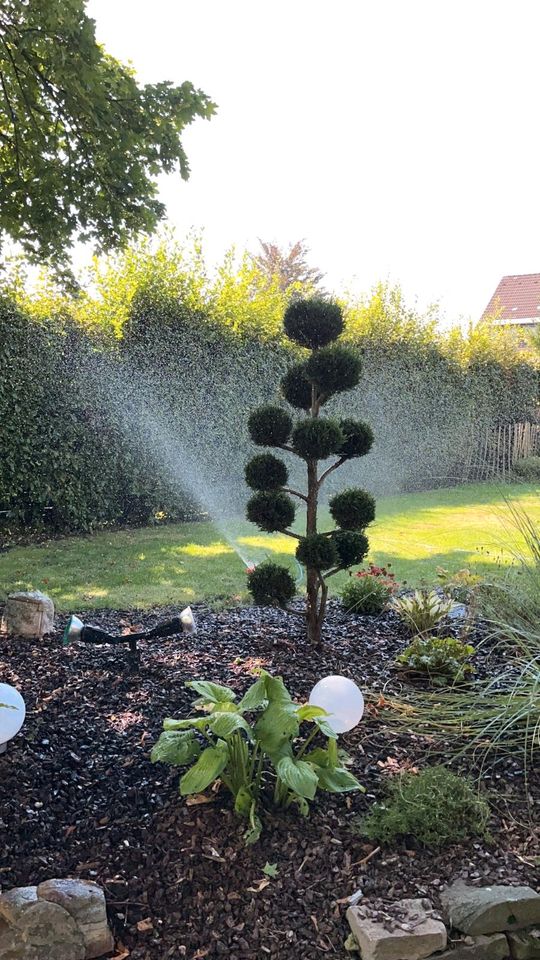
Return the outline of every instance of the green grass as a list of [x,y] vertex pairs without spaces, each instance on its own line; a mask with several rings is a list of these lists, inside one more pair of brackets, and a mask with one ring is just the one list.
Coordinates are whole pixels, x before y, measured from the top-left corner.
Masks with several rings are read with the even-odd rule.
[[[31,546],[11,548],[0,555],[0,597],[16,589],[41,589],[53,597],[58,610],[80,610],[104,607],[123,609],[173,603],[179,604],[217,597],[231,598],[245,593],[245,566],[222,532],[212,523],[193,523],[100,533],[87,537],[72,537]],[[506,487],[485,484],[465,486],[379,499],[377,506],[377,519],[370,531],[371,550],[369,559],[379,564],[391,564],[399,581],[414,586],[435,581],[437,565],[454,570],[469,566],[491,576],[512,561],[511,546],[504,520],[507,510],[502,495],[511,496],[535,521],[540,522],[540,499],[537,486],[523,484]],[[248,561],[260,562],[266,555],[291,563],[296,574],[295,541],[284,536],[263,534],[245,521],[229,522],[227,533]],[[344,580],[346,573],[331,579],[334,592]]]

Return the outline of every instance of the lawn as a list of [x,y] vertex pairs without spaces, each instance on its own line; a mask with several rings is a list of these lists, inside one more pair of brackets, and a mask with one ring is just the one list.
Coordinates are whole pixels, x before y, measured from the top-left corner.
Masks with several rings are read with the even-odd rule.
[[[73,537],[7,550],[0,555],[0,598],[16,589],[40,589],[52,596],[58,609],[67,611],[109,607],[119,609],[194,602],[201,599],[238,597],[245,592],[245,563],[260,562],[266,555],[290,563],[297,574],[294,540],[285,536],[263,534],[245,521],[228,522],[226,530],[210,522],[192,523],[103,532],[87,537]],[[540,523],[540,500],[537,486],[479,484],[378,499],[377,518],[370,531],[371,550],[369,559],[379,564],[391,564],[399,581],[413,585],[434,582],[438,565],[456,570],[469,565],[484,574],[495,575],[512,561],[512,531],[507,527],[504,496],[510,497]],[[347,574],[341,574],[330,581],[335,592]],[[330,520],[325,515],[322,526]]]

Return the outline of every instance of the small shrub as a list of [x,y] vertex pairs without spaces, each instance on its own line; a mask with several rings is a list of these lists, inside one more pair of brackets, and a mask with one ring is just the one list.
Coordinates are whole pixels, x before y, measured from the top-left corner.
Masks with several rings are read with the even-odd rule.
[[256,605],[275,605],[285,608],[296,593],[296,585],[293,577],[287,568],[268,560],[251,569],[248,574],[248,588]]
[[344,530],[336,530],[332,532],[331,537],[336,547],[339,560],[339,565],[346,568],[362,562],[369,549],[369,543],[368,539],[364,533]]
[[439,848],[477,836],[488,838],[487,826],[490,814],[489,807],[485,799],[477,793],[472,781],[453,773],[443,766],[434,766],[426,769],[419,774],[407,773],[389,782],[387,786],[387,797],[383,802],[376,804],[360,825],[361,834],[380,843],[392,843],[399,839],[413,838],[422,845]]
[[340,528],[346,530],[362,530],[372,522],[375,516],[375,500],[368,492],[357,488],[350,488],[332,497],[329,502],[329,507],[331,515]]
[[364,456],[370,451],[374,440],[374,436],[370,426],[362,421],[358,421],[351,419],[341,419],[339,424],[344,435],[345,439],[339,451],[339,455],[348,459]]
[[308,376],[316,386],[319,393],[325,396],[329,396],[338,391],[341,392],[352,389],[358,384],[361,372],[361,361],[359,355],[350,348],[335,345],[326,347],[314,352],[306,363],[306,371]]
[[513,472],[518,478],[528,482],[533,482],[540,481],[540,456],[530,456],[517,461],[513,466]]
[[339,337],[344,328],[344,321],[341,307],[336,303],[320,298],[293,300],[285,310],[284,319],[284,331],[289,338],[300,345],[312,349],[317,349],[325,346]]
[[341,596],[343,605],[348,612],[375,615],[381,613],[387,605],[396,587],[394,574],[388,572],[386,568],[372,565],[366,570],[359,571],[349,579],[342,591]]
[[265,446],[280,446],[287,443],[292,429],[292,419],[288,412],[279,406],[271,405],[265,405],[253,411],[248,420],[248,427],[251,438],[255,444]]
[[286,466],[283,461],[269,453],[255,456],[248,463],[245,468],[245,475],[246,483],[253,489],[263,491],[274,490],[287,484],[288,476],[288,472]]
[[278,491],[262,491],[255,494],[248,502],[246,510],[247,518],[266,532],[276,532],[286,528],[294,523],[295,513],[295,505],[289,496],[285,492]]
[[416,590],[412,595],[395,598],[392,603],[392,608],[403,621],[412,635],[427,633],[434,630],[448,614],[452,607],[452,599],[440,595],[435,591]]
[[444,638],[434,637],[416,637],[401,655],[397,658],[398,662],[414,672],[427,675],[438,685],[444,685],[449,682],[460,682],[475,671],[472,665],[466,661],[476,653],[473,646],[451,637]]
[[335,543],[332,538],[321,534],[313,534],[303,537],[299,543],[296,552],[296,556],[300,563],[306,566],[310,566],[318,570],[326,570],[337,565],[339,560],[338,553]]
[[292,439],[294,450],[298,455],[306,460],[326,459],[333,453],[338,451],[343,443],[344,437],[337,421],[329,419],[312,419],[308,418],[298,423],[293,432]]

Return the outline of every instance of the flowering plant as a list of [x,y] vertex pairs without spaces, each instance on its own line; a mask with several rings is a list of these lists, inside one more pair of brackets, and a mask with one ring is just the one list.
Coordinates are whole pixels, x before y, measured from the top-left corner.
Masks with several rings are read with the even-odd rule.
[[370,614],[372,615],[380,613],[385,607],[397,588],[395,574],[388,569],[391,565],[384,567],[371,563],[366,569],[362,569],[351,575],[342,592],[342,601],[345,607],[349,612]]

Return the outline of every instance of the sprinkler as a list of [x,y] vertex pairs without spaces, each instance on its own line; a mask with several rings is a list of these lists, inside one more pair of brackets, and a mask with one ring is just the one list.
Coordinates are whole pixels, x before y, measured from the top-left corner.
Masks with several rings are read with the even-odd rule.
[[112,635],[98,627],[90,624],[85,624],[75,615],[71,616],[66,625],[63,636],[63,646],[68,646],[73,640],[97,645],[106,644],[129,644],[129,650],[134,662],[138,663],[137,641],[167,637],[182,633],[194,633],[196,629],[195,619],[191,608],[187,607],[178,615],[159,624],[150,630],[122,635]]

